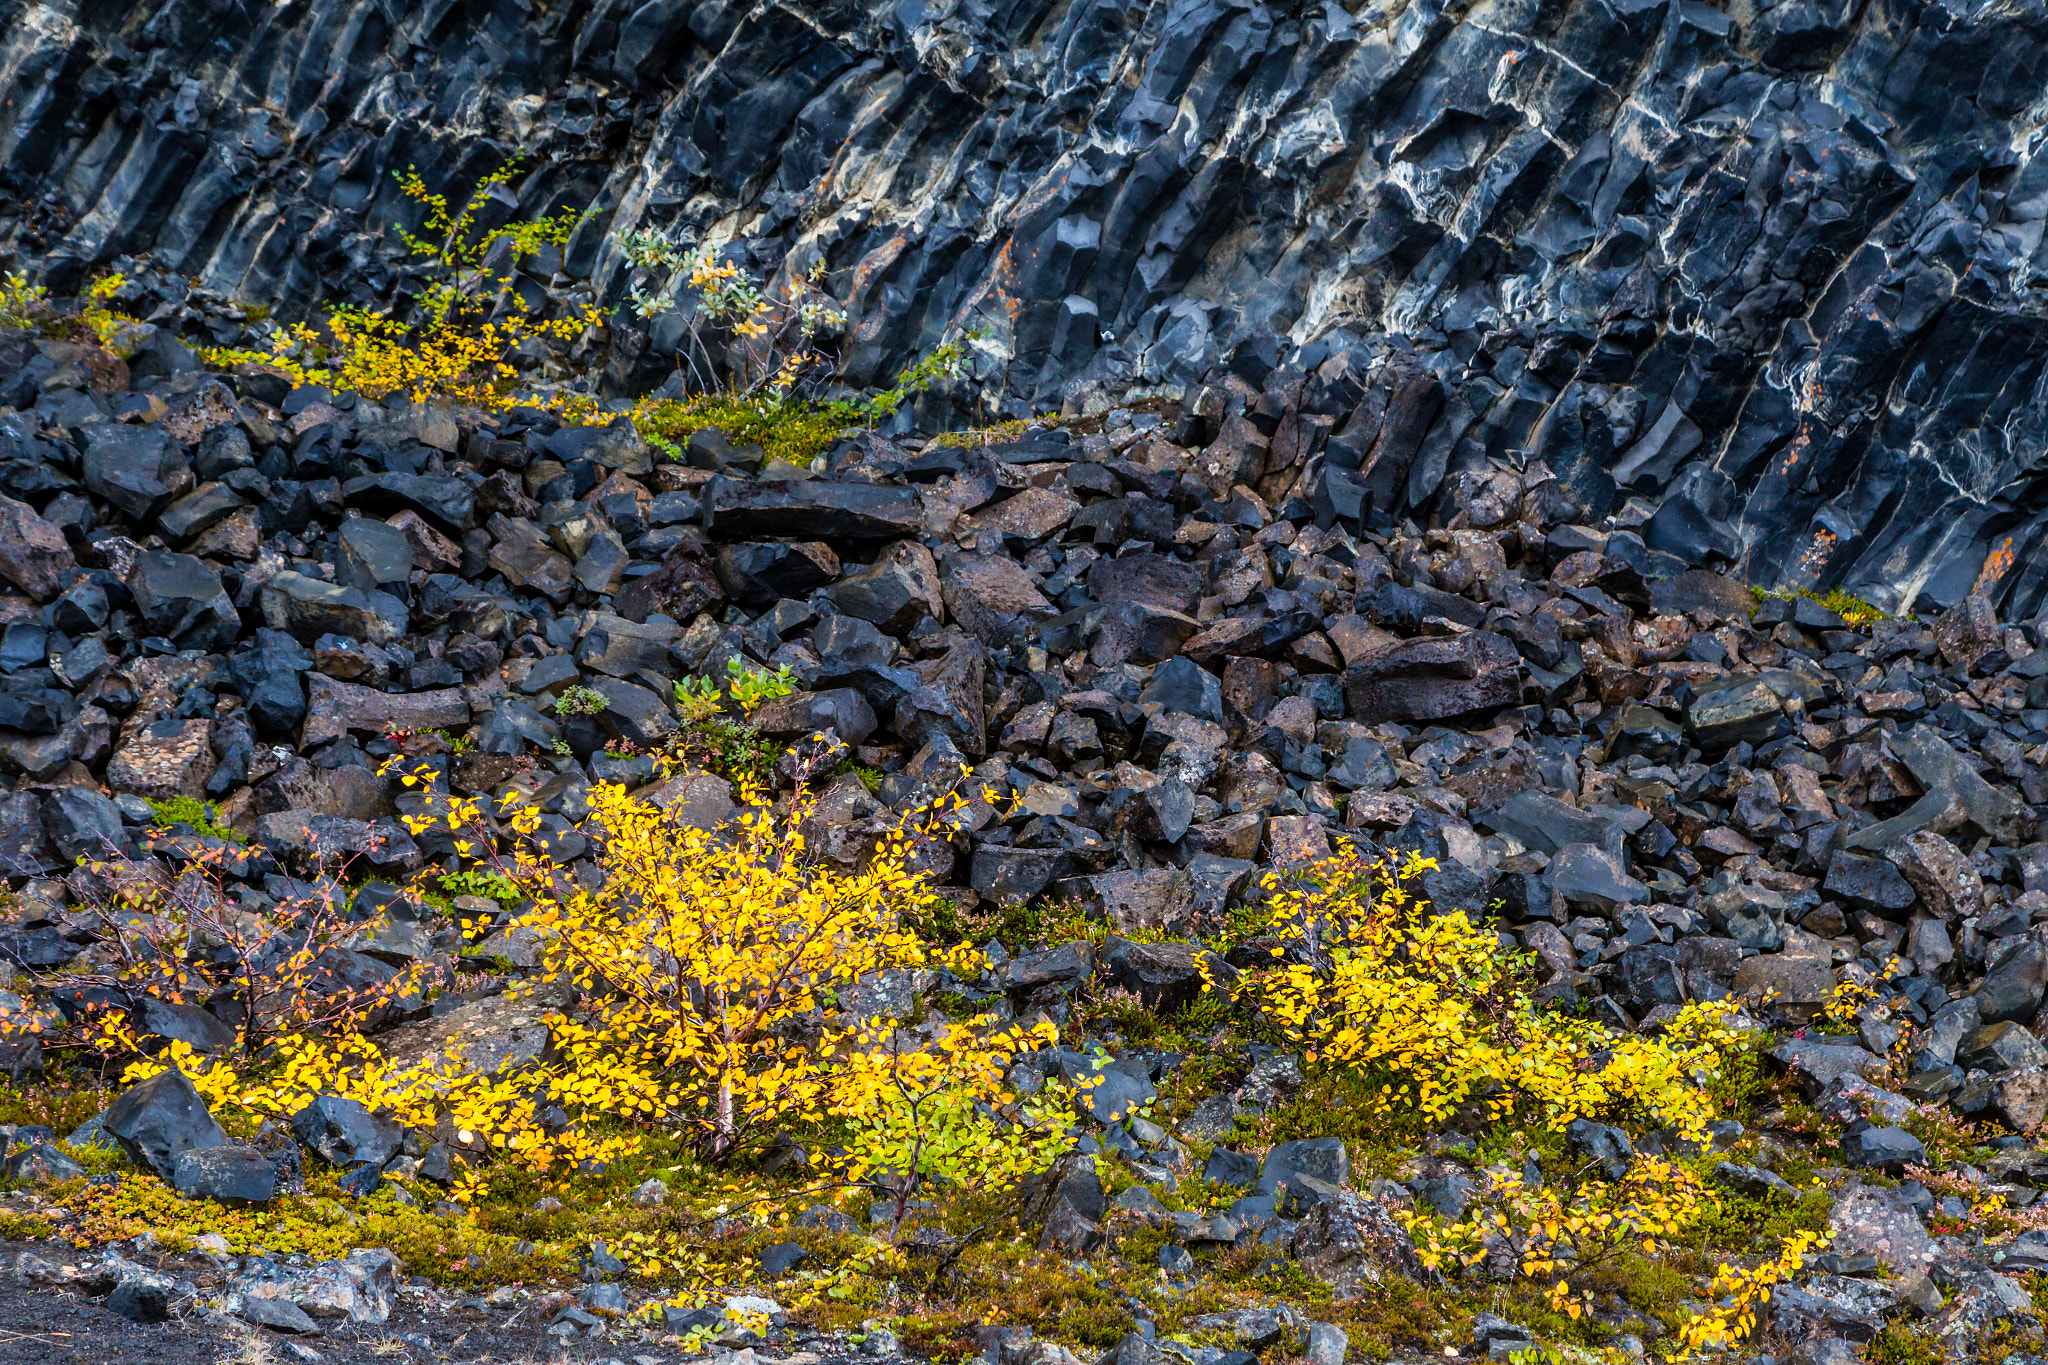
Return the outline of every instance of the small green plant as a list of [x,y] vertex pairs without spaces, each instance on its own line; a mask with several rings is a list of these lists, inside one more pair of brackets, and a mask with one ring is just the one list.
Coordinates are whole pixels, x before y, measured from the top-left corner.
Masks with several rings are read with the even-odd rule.
[[574,751],[565,739],[557,738],[551,741],[551,750],[557,757],[568,758],[574,758]]
[[[630,290],[630,307],[641,319],[671,312],[680,316],[686,333],[677,360],[695,393],[684,399],[645,399],[632,414],[635,426],[647,443],[679,459],[684,437],[714,427],[736,444],[760,444],[766,459],[808,466],[845,434],[893,415],[908,397],[967,373],[968,337],[946,341],[902,372],[891,387],[859,402],[816,396],[817,383],[832,367],[824,342],[845,331],[846,313],[824,289],[825,263],[790,281],[786,297],[767,297],[744,269],[722,260],[718,249],[705,243],[690,247],[653,231],[625,233],[619,243],[641,278]],[[707,332],[730,338],[722,364],[707,343]]]
[[849,1086],[850,1098],[840,1103],[849,1123],[844,1175],[857,1182],[887,1171],[894,1179],[890,1231],[899,1234],[906,1213],[927,1183],[1005,1185],[1043,1169],[1073,1144],[1066,1130],[1072,1114],[1073,1091],[1057,1079],[1023,1102],[1002,1091],[999,1080],[1019,1045],[1047,1040],[1032,1034],[999,1035],[992,1046],[974,1046],[961,1041],[973,1031],[961,1026],[934,1055],[891,1051],[870,1066],[880,1074]]
[[521,898],[519,888],[508,875],[486,868],[478,867],[440,876],[440,884],[449,895],[470,895],[498,901],[508,906]]
[[754,727],[715,714],[710,718],[689,722],[667,742],[666,752],[670,760],[714,772],[736,783],[748,782],[761,789],[772,785],[775,763],[781,752],[775,743],[763,737]]
[[651,230],[626,233],[619,241],[626,257],[649,278],[669,281],[665,289],[632,288],[631,309],[643,319],[670,312],[682,314],[688,335],[681,357],[698,389],[710,392],[719,371],[703,336],[706,327],[729,331],[737,341],[729,350],[733,396],[769,389],[786,396],[807,371],[824,363],[817,340],[845,326],[845,313],[819,286],[824,276],[824,262],[793,281],[794,296],[785,301],[765,298],[752,278],[739,267],[721,260],[719,249],[709,244],[687,247]]
[[878,769],[860,764],[850,759],[841,762],[834,771],[834,777],[850,775],[856,777],[871,794],[878,794],[884,774]]
[[453,739],[450,743],[450,751],[452,755],[459,758],[474,749],[477,741],[474,734],[466,732],[462,735]]
[[0,327],[36,330],[46,319],[49,312],[46,288],[30,285],[26,274],[17,272],[0,278]]
[[558,716],[586,716],[600,714],[609,708],[609,699],[601,692],[591,687],[580,685],[567,686],[557,697],[553,708]]
[[744,714],[750,715],[765,702],[790,695],[796,690],[794,674],[787,664],[772,672],[751,666],[733,658],[727,664],[730,692]]
[[723,686],[709,678],[687,678],[674,683],[673,695],[685,724],[700,723],[720,715],[725,709],[725,700],[728,696],[744,715],[749,715],[767,701],[789,695],[796,690],[795,676],[787,664],[772,672],[735,658],[728,661],[726,667],[727,681]]
[[892,387],[871,398],[866,405],[876,418],[892,416],[909,397],[927,390],[937,383],[957,379],[966,375],[970,341],[979,337],[980,333],[970,332],[961,338],[943,343],[900,374]]
[[215,807],[209,802],[189,796],[180,796],[166,800],[149,802],[152,811],[153,823],[156,827],[166,829],[181,825],[189,826],[196,834],[238,844],[247,844],[247,835],[219,824]]
[[702,724],[720,715],[723,709],[722,690],[717,682],[707,677],[692,677],[677,681],[672,688],[680,719],[687,725]]

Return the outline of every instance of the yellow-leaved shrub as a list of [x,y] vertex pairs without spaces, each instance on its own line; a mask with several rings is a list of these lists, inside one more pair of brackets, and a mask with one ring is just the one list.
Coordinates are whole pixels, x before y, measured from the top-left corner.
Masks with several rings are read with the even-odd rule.
[[827,1109],[831,1038],[807,1035],[807,1025],[836,1008],[834,993],[872,972],[923,967],[935,956],[903,919],[931,894],[900,841],[883,847],[862,872],[844,873],[806,856],[800,818],[747,808],[729,831],[702,830],[610,785],[593,790],[590,821],[603,832],[602,885],[588,888],[534,865],[521,865],[514,878],[533,903],[520,922],[537,936],[544,978],[571,984],[592,999],[589,1011],[555,1022],[565,1102],[690,1129],[713,1158],[726,1158],[780,1125],[813,1120]]
[[1655,1255],[1714,1209],[1714,1201],[1694,1174],[1662,1157],[1636,1157],[1621,1180],[1587,1179],[1565,1184],[1531,1184],[1511,1171],[1490,1172],[1488,1188],[1459,1219],[1428,1212],[1397,1214],[1414,1241],[1419,1259],[1427,1269],[1474,1268],[1497,1256],[1524,1277],[1547,1284],[1546,1296],[1552,1309],[1577,1319],[1590,1309],[1584,1278],[1627,1252]]
[[572,211],[482,228],[480,213],[519,172],[516,160],[481,179],[459,209],[429,189],[414,169],[398,175],[402,194],[423,208],[422,234],[399,231],[417,266],[430,274],[407,317],[348,305],[333,309],[321,330],[303,323],[281,328],[265,349],[208,349],[201,354],[213,366],[252,364],[279,369],[299,384],[312,383],[377,400],[396,394],[420,403],[434,398],[495,411],[522,402],[553,406],[539,396],[515,394],[517,356],[541,343],[570,343],[604,323],[604,312],[591,302],[549,319],[535,314],[513,286],[509,268],[546,248],[564,246],[584,216]]
[[1247,974],[1233,998],[1259,1007],[1281,1032],[1302,1047],[1311,1070],[1341,1073],[1361,1083],[1370,1114],[1394,1127],[1441,1124],[1467,1102],[1483,1103],[1487,1117],[1535,1122],[1557,1130],[1580,1118],[1645,1118],[1695,1136],[1717,1115],[1708,1089],[1741,1046],[1744,1035],[1727,1025],[1725,1005],[1690,1003],[1656,1036],[1612,1033],[1596,1022],[1537,1006],[1527,956],[1507,949],[1497,934],[1458,911],[1438,915],[1405,886],[1434,864],[1423,858],[1371,858],[1348,848],[1334,857],[1268,879],[1272,919],[1288,946],[1275,948],[1276,966]]
[[[986,966],[979,949],[930,945],[911,927],[935,895],[926,877],[912,868],[913,827],[883,837],[858,871],[842,870],[814,856],[802,833],[815,801],[804,785],[780,808],[761,803],[743,783],[741,812],[721,829],[707,830],[609,784],[593,789],[583,830],[596,841],[598,876],[578,882],[548,858],[537,808],[517,804],[502,812],[506,828],[525,843],[505,853],[480,802],[434,789],[426,773],[405,778],[427,794],[422,809],[408,817],[416,834],[438,825],[453,834],[458,852],[492,865],[515,885],[525,908],[516,921],[536,946],[540,965],[514,992],[574,996],[577,1007],[550,1012],[551,1058],[545,1069],[546,1098],[583,1122],[623,1133],[653,1127],[688,1136],[710,1159],[728,1161],[780,1133],[830,1131],[840,1152],[827,1174],[846,1183],[887,1178],[899,1192],[930,1176],[958,1179],[1021,1175],[1063,1144],[1070,1103],[1062,1087],[1020,1106],[1005,1079],[1018,1054],[1052,1045],[1053,1028],[934,1017],[907,1026],[846,1011],[840,996],[874,973],[942,967],[971,974]],[[948,813],[934,811],[927,822],[938,829]]]

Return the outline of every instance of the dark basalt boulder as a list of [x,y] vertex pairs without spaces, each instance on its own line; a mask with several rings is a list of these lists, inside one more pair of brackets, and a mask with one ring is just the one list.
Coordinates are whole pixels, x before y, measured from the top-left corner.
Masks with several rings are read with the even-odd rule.
[[352,1166],[363,1163],[380,1167],[396,1155],[404,1138],[401,1126],[370,1112],[359,1102],[336,1095],[322,1095],[292,1115],[292,1131],[298,1142],[332,1166]]
[[200,1095],[180,1070],[172,1069],[141,1082],[122,1094],[108,1110],[100,1123],[103,1132],[116,1141],[136,1165],[167,1181],[173,1179],[178,1158],[189,1151],[225,1146],[229,1140]]
[[1377,650],[1348,669],[1344,676],[1345,696],[1352,718],[1369,723],[1445,719],[1516,704],[1521,698],[1520,659],[1513,645],[1499,634],[1477,631],[1461,635],[1400,641]]

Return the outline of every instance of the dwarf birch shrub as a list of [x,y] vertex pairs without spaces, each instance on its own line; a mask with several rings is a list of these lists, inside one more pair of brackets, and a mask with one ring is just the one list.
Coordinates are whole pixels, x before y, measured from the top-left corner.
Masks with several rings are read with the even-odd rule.
[[1420,1262],[1429,1270],[1472,1270],[1490,1261],[1509,1262],[1520,1276],[1543,1283],[1549,1308],[1577,1319],[1591,1310],[1586,1278],[1627,1254],[1656,1255],[1715,1208],[1714,1200],[1691,1171],[1658,1157],[1638,1157],[1619,1182],[1600,1179],[1532,1186],[1511,1171],[1489,1171],[1488,1188],[1460,1220],[1426,1212],[1395,1214],[1413,1237]]
[[[366,962],[347,950],[365,926],[349,918],[346,895],[333,890],[286,898],[257,913],[245,909],[228,893],[228,869],[245,855],[240,848],[187,847],[185,869],[174,879],[160,877],[127,860],[81,861],[72,878],[73,891],[96,940],[90,949],[60,969],[30,973],[41,987],[76,992],[72,1019],[61,1027],[28,1020],[47,1048],[116,1059],[142,1052],[125,1010],[110,1002],[152,996],[174,1005],[214,1006],[235,1035],[235,1047],[247,1062],[286,1036],[358,1032],[366,1021],[418,1002],[439,983],[439,972],[423,961],[399,969]],[[22,1021],[0,1020],[0,1037],[22,1030]],[[345,875],[351,860],[335,859],[329,870]]]
[[[498,863],[531,905],[517,923],[534,933],[542,963],[523,991],[548,983],[571,987],[585,1007],[550,1017],[558,1063],[551,1069],[553,1099],[573,1112],[687,1132],[713,1160],[731,1160],[779,1129],[816,1124],[832,1113],[866,1112],[854,1093],[882,1094],[877,1075],[928,1072],[900,1057],[870,1067],[861,1059],[895,1039],[841,1020],[838,994],[872,972],[942,965],[978,970],[977,949],[933,949],[909,925],[934,893],[909,863],[911,831],[884,839],[862,871],[847,873],[823,864],[808,852],[801,829],[814,804],[802,789],[781,812],[750,801],[730,827],[715,832],[690,825],[614,786],[594,788],[585,831],[602,839],[596,886],[577,884],[541,856]],[[972,1030],[944,1029],[929,1046],[962,1076],[996,1077],[1025,1040],[978,1039]],[[457,851],[481,856],[489,833],[474,801],[436,795],[412,822],[419,833],[439,822],[462,834]],[[523,806],[509,819],[514,832],[531,836],[539,827],[539,811]]]
[[1742,1047],[1744,1036],[1724,1023],[1728,1007],[1695,1003],[1685,1007],[1659,1037],[1614,1034],[1592,1021],[1536,1007],[1528,956],[1505,948],[1497,934],[1459,912],[1436,914],[1406,886],[1434,863],[1412,856],[1399,863],[1349,850],[1268,882],[1274,925],[1289,946],[1274,949],[1277,966],[1246,976],[1233,999],[1257,1006],[1283,1035],[1302,1047],[1310,1069],[1360,1081],[1370,1115],[1395,1130],[1442,1123],[1468,1102],[1483,1103],[1487,1118],[1524,1120],[1560,1130],[1577,1118],[1646,1118],[1696,1137],[1719,1110],[1708,1089]]
[[1019,1053],[1057,1045],[1058,1031],[1049,1021],[1000,1028],[989,1015],[962,1022],[900,1031],[884,1023],[847,1037],[826,1108],[842,1122],[842,1152],[829,1171],[852,1183],[877,1183],[893,1192],[892,1231],[899,1230],[909,1206],[928,1182],[1002,1184],[1044,1168],[1073,1144],[1067,1130],[1073,1118],[1074,1089],[1055,1079],[1024,1101],[1009,1091],[1006,1078]]
[[396,174],[403,196],[421,207],[423,231],[398,233],[425,280],[403,315],[351,306],[335,307],[320,330],[303,323],[280,329],[265,349],[207,349],[200,353],[209,364],[224,367],[247,362],[276,368],[300,384],[315,383],[377,400],[396,393],[419,403],[438,398],[495,411],[542,398],[515,395],[517,354],[550,344],[569,344],[605,322],[603,310],[587,303],[556,318],[537,317],[513,286],[512,267],[547,248],[565,246],[585,215],[572,210],[486,229],[480,220],[488,204],[505,199],[521,165],[516,159],[481,179],[459,207],[430,191],[416,169]]

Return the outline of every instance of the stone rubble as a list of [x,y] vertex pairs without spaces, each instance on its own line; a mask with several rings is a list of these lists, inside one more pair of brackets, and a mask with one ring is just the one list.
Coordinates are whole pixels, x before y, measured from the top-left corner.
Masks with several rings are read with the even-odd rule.
[[[815,469],[761,474],[761,452],[693,438],[683,462],[659,457],[623,421],[592,435],[526,409],[489,419],[281,385],[273,373],[207,374],[167,329],[124,383],[89,382],[71,343],[0,337],[36,381],[0,419],[0,626],[0,838],[20,906],[0,934],[13,1012],[78,1009],[56,969],[103,960],[80,857],[167,879],[213,837],[188,824],[158,829],[155,803],[203,797],[252,842],[226,864],[236,911],[264,917],[343,895],[360,930],[322,961],[339,991],[427,961],[457,988],[395,1002],[374,1024],[394,1056],[512,1066],[546,1048],[546,1028],[498,997],[536,957],[494,901],[459,908],[498,922],[479,959],[396,888],[454,851],[398,823],[413,797],[376,767],[410,743],[460,793],[535,795],[571,869],[591,871],[589,840],[571,830],[596,782],[619,782],[707,827],[736,812],[733,784],[712,772],[657,782],[643,752],[679,729],[672,684],[742,664],[791,671],[799,691],[761,708],[762,733],[791,743],[816,732],[880,779],[830,778],[811,843],[853,867],[903,812],[955,786],[974,798],[951,836],[919,842],[917,860],[961,907],[1070,898],[1108,933],[1019,955],[948,988],[1001,1014],[1062,1020],[1091,981],[1163,1008],[1257,960],[1201,946],[1275,869],[1325,856],[1341,841],[1435,860],[1419,888],[1435,905],[1491,915],[1535,963],[1540,997],[1622,1030],[1658,1030],[1686,1001],[1731,999],[1787,1035],[1772,1056],[1807,1102],[1844,1125],[1835,1255],[1924,1273],[1930,1286],[1886,1300],[1863,1268],[1818,1275],[1784,1302],[1784,1331],[1862,1341],[1883,1317],[1929,1304],[1940,1332],[1969,1335],[2021,1310],[1987,1252],[1926,1231],[1943,1202],[1917,1183],[1855,1185],[1855,1170],[1905,1177],[1927,1154],[1900,1125],[1917,1104],[2022,1135],[2048,1114],[2048,633],[1967,595],[1949,612],[1855,623],[1815,599],[1770,597],[1655,546],[1636,512],[1584,523],[1543,461],[1494,461],[1461,474],[1440,524],[1394,521],[1333,499],[1312,469],[1243,483],[1232,460],[1316,413],[1330,376],[1279,366],[1259,386],[1226,372],[1188,398],[966,447],[870,432],[838,443]],[[305,1148],[367,1195],[387,1173],[450,1181],[463,1145],[326,1096],[251,1146],[233,1146],[175,1071],[130,1089],[94,1129],[190,1195],[257,1204],[297,1182]],[[1475,1171],[1452,1153],[1396,1190],[1355,1191],[1341,1143],[1253,1158],[1217,1148],[1208,1176],[1248,1191],[1224,1210],[1169,1217],[1183,1245],[1260,1241],[1352,1285],[1413,1269],[1384,1199],[1461,1208]],[[1104,1037],[1022,1059],[1014,1083],[1087,1078],[1088,1145],[1167,1179],[1187,1151],[1302,1087],[1300,1059],[1253,1054],[1175,1135],[1138,1116],[1179,1059]],[[236,1290],[277,1331],[359,1308],[379,1291],[350,1268]],[[1101,1243],[1108,1208],[1094,1176],[1068,1172],[1040,1190],[1043,1245],[1077,1254]],[[141,1035],[216,1053],[236,1045],[232,1014],[149,998],[109,1000]],[[847,1003],[868,1017],[916,1017],[932,975],[879,975]],[[2032,1206],[2048,1165],[2015,1135],[1995,1175],[2009,1205]],[[165,1286],[138,1276],[108,1286],[137,1317],[172,1311]],[[1854,1024],[1829,1032],[1817,1011],[1847,981],[1874,996]],[[48,1141],[23,1143],[10,1177],[63,1179]],[[1872,1084],[1905,1025],[1917,1031],[1899,1094]],[[1595,1160],[1626,1163],[1628,1138],[1591,1129],[1572,1138]],[[1730,1188],[1792,1193],[1771,1170],[1728,1163]],[[553,704],[572,686],[603,696],[603,710],[565,716]],[[204,396],[211,424],[198,431],[163,416]],[[10,1042],[9,1070],[34,1075],[41,1054]],[[331,874],[338,857],[371,875],[351,892]]]

